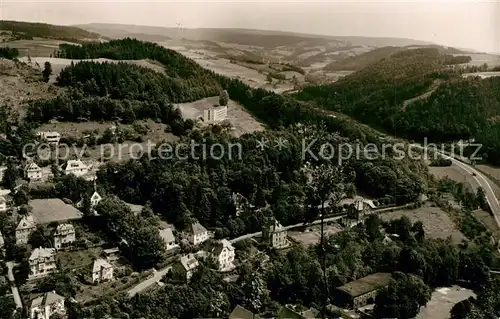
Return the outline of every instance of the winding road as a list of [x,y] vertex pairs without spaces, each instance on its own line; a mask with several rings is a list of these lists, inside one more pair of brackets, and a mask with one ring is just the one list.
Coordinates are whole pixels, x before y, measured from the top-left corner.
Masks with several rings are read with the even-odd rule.
[[15,262],[6,262],[6,263],[8,270],[8,278],[10,282],[11,288],[11,289],[16,306],[16,308],[23,308],[22,303],[22,301],[17,287],[16,284],[13,272],[13,268],[17,265],[13,263]]

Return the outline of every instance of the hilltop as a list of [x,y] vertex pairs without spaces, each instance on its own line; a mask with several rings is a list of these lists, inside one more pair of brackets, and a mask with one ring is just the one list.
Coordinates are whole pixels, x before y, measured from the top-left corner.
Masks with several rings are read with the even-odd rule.
[[70,41],[81,40],[98,40],[101,36],[96,33],[87,31],[78,27],[54,25],[45,23],[25,22],[18,21],[0,20],[0,32],[7,32],[11,34],[13,38],[11,40],[27,39],[32,40],[36,37],[41,38],[64,40]]

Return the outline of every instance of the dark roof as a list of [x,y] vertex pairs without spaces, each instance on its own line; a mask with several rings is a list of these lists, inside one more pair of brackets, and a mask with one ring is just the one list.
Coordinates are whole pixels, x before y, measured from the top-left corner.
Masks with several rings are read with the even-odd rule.
[[377,273],[370,275],[348,283],[336,289],[344,292],[348,294],[352,297],[357,297],[381,288],[388,286],[390,282],[392,277],[390,273]]
[[239,305],[237,305],[234,309],[229,316],[229,319],[258,319],[261,317],[257,314],[254,314],[250,311]]
[[286,305],[281,308],[277,317],[279,319],[308,319],[317,318],[318,312],[315,308],[311,308],[300,313],[296,310],[292,309],[292,306]]

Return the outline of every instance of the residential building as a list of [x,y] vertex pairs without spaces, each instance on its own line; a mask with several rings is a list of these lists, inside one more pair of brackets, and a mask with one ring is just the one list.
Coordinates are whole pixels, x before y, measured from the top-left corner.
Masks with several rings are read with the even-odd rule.
[[181,272],[182,270],[185,275],[186,279],[188,280],[192,277],[193,272],[199,265],[198,261],[194,255],[195,254],[189,254],[180,257],[180,261],[181,267],[180,266]]
[[4,181],[3,180],[5,172],[7,169],[7,167],[5,166],[0,166],[0,180]]
[[115,247],[114,248],[106,249],[104,251],[104,255],[105,255],[107,260],[110,261],[114,261],[119,259],[120,257],[120,252],[119,248]]
[[25,168],[25,174],[26,178],[30,181],[37,181],[41,180],[43,176],[42,170],[35,162],[31,162],[27,164]]
[[300,306],[288,305],[284,305],[286,306],[282,306],[278,313],[277,319],[308,319],[321,318],[317,309],[313,308],[306,309],[306,308]]
[[210,238],[209,233],[207,229],[198,222],[195,222],[189,226],[189,240],[193,245],[197,245],[204,242]]
[[81,160],[68,160],[66,164],[64,166],[63,164],[63,169],[66,175],[72,174],[79,177],[84,175],[88,173],[90,171],[89,170],[88,166],[84,164]]
[[76,241],[75,232],[73,225],[69,224],[61,224],[59,225],[58,225],[54,234],[54,246],[56,249],[60,249],[67,246],[71,245],[72,243]]
[[230,242],[226,239],[222,239],[222,240],[212,245],[208,250],[209,255],[214,258],[218,266],[218,270],[222,272],[229,271],[235,268],[233,263],[235,258],[235,252],[234,248]]
[[57,314],[62,316],[66,316],[65,302],[65,298],[52,291],[53,292],[48,292],[32,300],[29,312],[30,319],[50,319],[52,315]]
[[89,276],[89,278],[93,284],[96,283],[103,282],[101,281],[113,280],[114,276],[113,275],[113,267],[110,263],[103,259],[96,259],[91,265],[91,279]]
[[180,246],[176,244],[172,229],[171,228],[168,228],[164,229],[160,229],[159,232],[160,237],[164,240],[167,252],[175,248],[179,247]]
[[229,316],[229,319],[260,319],[260,316],[257,314],[255,314],[243,307],[239,305],[237,305],[234,309]]
[[289,246],[289,240],[288,242],[287,232],[284,228],[276,219],[272,218],[268,222],[264,227],[262,233],[262,237],[264,241],[270,246],[278,249],[285,248]]
[[334,293],[334,299],[338,306],[355,309],[363,307],[369,304],[373,304],[378,293],[382,289],[388,286],[392,277],[390,273],[377,273],[370,275],[348,283],[336,289]]
[[47,143],[52,144],[58,144],[60,140],[61,136],[60,133],[56,132],[38,132],[37,135],[43,140],[47,141]]
[[56,252],[54,248],[44,248],[40,247],[33,250],[29,259],[30,272],[28,276],[29,279],[46,276],[56,270]]
[[208,107],[204,109],[203,117],[203,121],[209,123],[214,123],[222,121],[226,119],[227,117],[227,106],[215,106],[213,107]]
[[102,199],[102,198],[95,190],[90,199],[90,202],[91,208],[95,208]]
[[23,244],[27,244],[30,236],[32,232],[36,230],[36,225],[34,221],[33,215],[29,215],[22,217],[22,218],[16,228],[16,244],[19,245]]
[[7,211],[7,202],[5,198],[6,197],[0,196],[0,212],[4,212]]

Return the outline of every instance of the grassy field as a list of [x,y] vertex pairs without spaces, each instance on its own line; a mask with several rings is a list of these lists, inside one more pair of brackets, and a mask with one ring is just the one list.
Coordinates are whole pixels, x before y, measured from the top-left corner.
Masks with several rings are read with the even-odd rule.
[[489,213],[483,210],[476,210],[474,211],[473,212],[473,216],[487,228],[497,240],[497,241],[500,240],[500,229],[494,217]]
[[472,296],[476,297],[475,294],[472,290],[463,288],[458,286],[451,287],[445,287],[436,289],[432,294],[431,299],[426,306],[422,308],[416,318],[417,319],[449,318],[449,313],[455,304]]
[[90,264],[94,259],[99,257],[103,250],[99,247],[95,248],[89,248],[88,250],[70,251],[60,251],[57,253],[57,257],[62,269],[75,269],[84,267]]
[[420,208],[412,210],[403,210],[381,214],[380,217],[384,220],[391,220],[400,218],[406,215],[412,222],[421,221],[423,225],[426,235],[431,238],[439,238],[444,239],[451,237],[454,244],[460,244],[465,237],[457,228],[457,227],[449,215],[438,207],[425,206]]
[[456,165],[452,165],[447,167],[429,167],[429,172],[433,175],[438,179],[448,178],[457,182],[465,184],[466,188],[470,191],[477,188],[478,185],[474,178],[468,174]]
[[[288,236],[289,236],[296,241],[301,243],[305,246],[311,246],[319,243],[321,235],[320,226],[315,226],[309,227],[303,232],[297,231],[288,231]],[[334,224],[329,226],[328,224],[324,226],[324,230],[325,236],[330,236],[342,231],[342,227]]]
[[[237,102],[230,100],[228,104],[228,110],[227,119],[234,129],[232,130],[234,136],[239,136],[246,133],[250,133],[264,130],[263,125],[254,118],[240,105]],[[218,97],[211,97],[188,103],[176,104],[180,109],[184,118],[188,118],[196,120],[203,116],[203,109],[218,104]]]
[[27,56],[36,57],[50,57],[59,47],[59,45],[64,43],[68,44],[79,45],[77,44],[65,41],[49,39],[39,38],[35,38],[32,40],[24,40],[8,41],[0,43],[0,46],[6,46],[18,49],[21,57],[29,57]]

